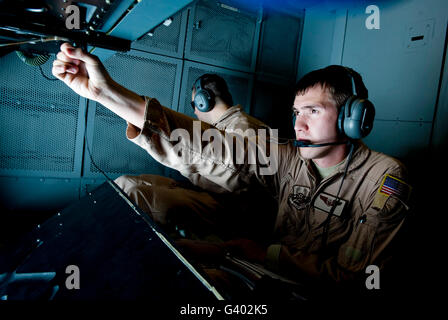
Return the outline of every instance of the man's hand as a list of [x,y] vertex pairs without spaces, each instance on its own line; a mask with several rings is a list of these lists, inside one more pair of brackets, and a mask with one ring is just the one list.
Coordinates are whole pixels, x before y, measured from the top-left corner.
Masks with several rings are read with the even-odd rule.
[[85,52],[78,48],[74,48],[68,43],[61,44],[61,50],[57,55],[57,59],[53,63],[52,73],[56,77],[61,80],[71,88],[75,92],[83,97],[97,101],[100,96],[103,89],[104,89],[113,82],[100,60],[95,56]]
[[69,43],[65,43],[61,45],[61,50],[57,55],[57,60],[54,61],[52,72],[54,76],[61,80],[71,88],[76,93],[86,98],[100,103],[123,119],[140,129],[143,128],[145,108],[145,99],[136,93],[125,88],[114,81],[110,76],[101,62],[98,57],[82,51],[81,49],[72,47]]
[[206,261],[211,261],[218,262],[225,257],[225,253],[228,252],[232,255],[238,257],[251,261],[259,263],[263,263],[266,256],[266,248],[251,240],[245,239],[238,239],[229,241],[222,243],[213,243],[204,241],[183,239],[175,242],[181,250],[188,256],[195,259]]
[[256,242],[251,240],[245,239],[238,239],[225,242],[224,245],[227,251],[233,255],[239,257],[246,259],[250,261],[257,262],[262,264],[264,262],[266,255],[266,248],[265,248]]
[[183,253],[189,257],[195,259],[202,261],[213,262],[218,262],[225,257],[225,250],[221,244],[197,240],[182,239],[176,241],[176,244]]

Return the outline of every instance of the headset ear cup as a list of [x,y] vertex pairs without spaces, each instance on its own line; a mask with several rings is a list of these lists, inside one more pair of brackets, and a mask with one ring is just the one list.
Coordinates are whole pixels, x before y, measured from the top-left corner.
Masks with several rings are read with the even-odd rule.
[[344,67],[351,79],[352,83],[352,96],[348,98],[344,105],[342,106],[338,116],[338,128],[340,132],[350,139],[360,139],[365,137],[372,131],[375,112],[374,105],[367,99],[368,95],[367,89],[362,81],[361,76],[352,69]]
[[375,111],[372,103],[366,99],[359,99],[355,97],[354,99],[350,99],[348,107],[351,108],[349,112],[345,111],[345,118],[343,122],[344,131],[345,135],[351,139],[360,139],[366,137],[371,131],[373,127],[373,122]]
[[343,131],[346,136],[351,139],[358,139],[359,133],[358,127],[356,121],[354,121],[356,113],[354,113],[355,108],[354,107],[357,103],[357,97],[355,96],[351,96],[347,101],[345,105],[344,111],[344,118],[342,123],[343,127]]
[[206,88],[202,88],[203,77],[201,76],[195,81],[194,86],[196,92],[194,97],[193,100],[195,107],[201,112],[208,112],[212,110],[214,108],[215,104],[215,96],[214,92]]
[[198,90],[195,95],[194,99],[194,103],[197,109],[201,112],[207,112],[211,110],[211,106],[210,103],[211,99],[210,95],[207,91],[203,90]]
[[344,124],[345,114],[346,104],[345,104],[343,105],[342,105],[339,111],[338,118],[338,122],[337,127],[338,131],[341,135],[345,135],[344,128]]

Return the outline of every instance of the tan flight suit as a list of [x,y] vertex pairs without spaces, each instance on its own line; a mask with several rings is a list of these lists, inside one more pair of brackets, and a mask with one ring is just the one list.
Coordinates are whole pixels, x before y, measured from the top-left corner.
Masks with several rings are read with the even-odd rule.
[[[230,193],[213,182],[206,179],[196,172],[179,170],[182,175],[189,179],[192,185],[162,176],[146,174],[135,176],[126,175],[119,177],[115,181],[143,211],[147,212],[154,220],[163,225],[187,225],[195,230],[197,235],[203,231],[207,233],[218,231],[210,228],[213,226],[232,223],[232,216],[239,215],[239,219],[249,221],[250,211],[246,200],[256,195],[245,192],[244,199],[241,194],[238,200],[236,195]],[[261,129],[270,130],[268,126],[247,114],[238,105],[230,108],[212,125],[217,128],[229,132],[237,132],[241,130],[254,129],[252,135],[256,135],[256,130]],[[127,132],[132,131],[134,126],[129,125]],[[272,208],[273,215],[275,215],[275,208]],[[206,187],[204,189],[195,186]],[[230,226],[226,224],[225,228]]]
[[[183,164],[181,160],[182,154],[173,151],[174,142],[168,141],[174,124],[191,132],[192,128],[192,119],[161,106],[156,99],[147,98],[144,126],[141,131],[131,126],[128,131],[128,138],[146,150],[154,158],[161,163],[185,172],[191,171],[199,174],[229,191],[238,192],[250,186],[263,185],[278,202],[278,211],[275,226],[275,237],[269,248],[265,266],[291,276],[302,274],[319,278],[339,281],[352,278],[362,272],[363,276],[368,265],[375,264],[381,267],[386,257],[386,249],[402,225],[406,214],[410,191],[410,187],[406,184],[406,173],[402,164],[389,156],[370,150],[362,142],[357,142],[334,212],[329,224],[327,244],[323,253],[322,238],[325,220],[332,205],[343,175],[344,166],[340,166],[337,171],[320,182],[310,161],[300,158],[299,149],[290,144],[278,146],[278,169],[271,175],[260,173],[256,165],[239,165],[234,163],[231,157],[226,156],[218,158],[209,145],[198,146],[190,141],[181,140],[175,148],[200,160],[193,165]],[[385,187],[391,188],[391,180],[401,192],[386,193]],[[253,221],[253,228],[257,228],[257,221]],[[270,150],[275,152],[273,143]],[[206,130],[208,126],[204,125],[202,129]]]

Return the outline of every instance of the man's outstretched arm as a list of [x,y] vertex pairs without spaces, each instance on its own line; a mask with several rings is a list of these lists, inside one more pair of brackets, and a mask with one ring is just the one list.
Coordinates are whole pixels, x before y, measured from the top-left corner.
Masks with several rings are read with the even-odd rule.
[[[260,138],[260,142],[253,136],[244,138],[247,143],[242,143],[234,149],[227,140],[224,133],[213,127],[216,140],[202,141],[205,131],[213,126],[199,121],[195,124],[194,119],[163,106],[155,99],[142,97],[118,84],[112,79],[99,59],[95,56],[73,47],[69,43],[64,43],[53,64],[53,75],[68,85],[73,91],[82,96],[100,103],[113,112],[128,122],[127,137],[147,151],[155,160],[164,165],[184,173],[194,172],[214,183],[227,191],[238,191],[246,188],[257,180],[263,183],[265,179],[259,176],[259,171],[263,176],[265,170],[269,176],[275,173],[276,165],[269,165],[267,170],[259,169],[258,163],[238,163],[233,156],[237,154],[243,159],[248,159],[249,152],[253,155],[263,159],[266,155],[262,148],[258,150],[259,146],[268,144],[267,138]],[[270,155],[270,160],[276,164],[276,146],[274,142]],[[225,152],[214,152],[219,148],[216,141],[220,141]],[[175,133],[185,133],[185,138],[178,137],[173,133],[177,129],[183,129]],[[197,124],[199,132],[194,130]],[[198,134],[200,139],[194,139]]]
[[75,92],[83,97],[93,100],[100,103],[123,119],[139,128],[143,127],[145,107],[145,102],[144,98],[116,83],[110,76],[98,57],[85,52],[78,48],[74,48],[68,43],[61,44],[61,51],[57,54],[57,58],[53,64],[52,72],[54,76],[61,80]]

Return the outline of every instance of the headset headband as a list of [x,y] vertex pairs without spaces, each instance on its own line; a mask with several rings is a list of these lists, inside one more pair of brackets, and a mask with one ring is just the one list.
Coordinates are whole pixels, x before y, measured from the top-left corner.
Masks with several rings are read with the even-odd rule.
[[344,67],[351,79],[352,85],[352,95],[356,96],[359,98],[364,99],[368,99],[368,91],[365,87],[365,95],[360,95],[359,88],[360,84],[360,80],[362,83],[362,81],[357,73],[352,69],[344,66]]

